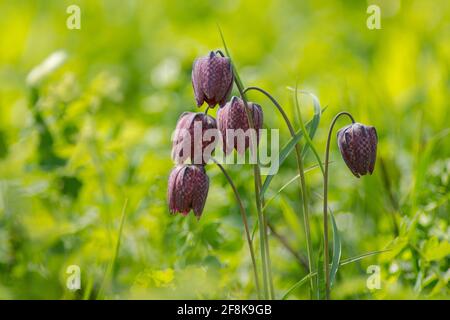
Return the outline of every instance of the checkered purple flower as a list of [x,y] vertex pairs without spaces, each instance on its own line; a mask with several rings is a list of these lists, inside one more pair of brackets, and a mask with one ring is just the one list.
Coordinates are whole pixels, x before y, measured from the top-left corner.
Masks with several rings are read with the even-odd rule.
[[194,61],[192,73],[192,81],[196,102],[199,107],[205,102],[211,107],[215,107],[216,104],[219,104],[221,108],[226,102],[231,92],[233,84],[233,74],[231,62],[228,57],[222,57],[211,51],[208,56],[199,58]]
[[338,131],[337,136],[339,149],[346,164],[354,175],[359,178],[359,177],[368,173],[372,174],[375,166],[377,146],[377,133],[375,128],[370,126],[366,126],[359,123],[354,123],[345,127]]
[[192,209],[197,219],[200,219],[204,208],[209,188],[209,179],[205,171],[204,166],[200,165],[177,165],[171,172],[169,177],[167,194],[169,205],[169,209],[172,214],[179,213],[186,216]]
[[203,113],[185,112],[180,116],[178,121],[173,139],[172,154],[172,158],[176,163],[181,164],[185,162],[189,157],[192,164],[206,164],[210,158],[213,151],[218,142],[213,132],[207,130],[217,130],[216,120],[212,117]]
[[[218,110],[217,116],[218,128],[222,135],[223,139],[223,148],[225,153],[227,154],[231,152],[234,147],[239,153],[243,153],[250,146],[250,136],[246,134],[249,129],[249,124],[244,102],[243,100],[237,97],[232,97],[232,99],[222,108]],[[259,143],[259,129],[261,129],[263,124],[263,112],[261,106],[248,101],[247,106],[253,119],[254,126],[257,143]],[[229,135],[233,132],[233,136]]]

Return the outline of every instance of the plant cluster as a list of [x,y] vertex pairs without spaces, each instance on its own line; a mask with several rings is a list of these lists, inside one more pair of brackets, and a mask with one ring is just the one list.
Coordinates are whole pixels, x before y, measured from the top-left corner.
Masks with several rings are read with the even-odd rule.
[[[263,110],[261,106],[247,100],[246,93],[250,90],[259,91],[269,98],[282,115],[291,134],[290,152],[295,148],[300,179],[299,188],[299,199],[302,203],[307,247],[309,275],[296,284],[290,291],[309,279],[311,298],[329,299],[331,287],[340,263],[340,242],[336,225],[332,214],[333,234],[333,258],[331,264],[329,257],[328,223],[329,211],[327,202],[329,153],[331,137],[334,126],[341,116],[348,116],[352,123],[338,131],[337,138],[339,149],[346,164],[353,174],[357,177],[372,173],[375,165],[377,145],[377,136],[376,129],[356,122],[349,112],[340,112],[334,117],[329,130],[324,165],[320,159],[312,141],[318,122],[304,125],[300,115],[301,135],[297,134],[284,110],[274,97],[259,87],[244,87],[228,53],[225,43],[226,56],[219,50],[196,60],[193,65],[192,76],[192,83],[197,104],[200,108],[205,102],[209,105],[204,113],[185,112],[179,117],[173,141],[172,157],[176,164],[170,175],[168,185],[168,199],[170,212],[186,215],[192,210],[197,218],[201,217],[208,194],[209,180],[204,167],[211,162],[219,166],[233,189],[240,208],[249,249],[252,260],[256,292],[259,298],[276,299],[274,291],[268,239],[269,234],[267,217],[262,210],[266,206],[260,169],[258,161],[253,165],[255,184],[255,195],[260,243],[260,268],[258,268],[253,245],[253,238],[248,227],[247,214],[238,191],[230,176],[222,165],[214,159],[212,154],[218,142],[216,138],[205,136],[205,130],[218,130],[222,138],[223,151],[229,155],[235,148],[238,153],[242,153],[249,149],[252,154],[259,144],[259,132],[263,124]],[[299,141],[302,136],[306,139],[306,144],[314,153],[322,171],[324,183],[323,206],[323,247],[317,256],[320,265],[316,266],[311,240],[311,233],[309,223],[309,205],[301,149]],[[236,136],[230,137],[229,130],[240,130],[244,134],[249,130],[255,130],[255,134],[245,135],[243,146],[239,146]],[[217,120],[207,114],[208,110],[218,105]],[[234,81],[241,97],[234,96],[229,100]],[[294,99],[298,105],[298,92],[305,93],[294,88]],[[200,135],[200,139],[191,139],[196,133]],[[260,281],[260,269],[262,273],[262,285]]]

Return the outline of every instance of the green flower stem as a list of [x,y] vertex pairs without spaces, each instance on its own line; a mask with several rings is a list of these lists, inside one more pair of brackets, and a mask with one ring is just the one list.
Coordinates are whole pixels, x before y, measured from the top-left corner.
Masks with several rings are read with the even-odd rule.
[[[264,199],[262,199],[260,192],[262,187],[261,176],[258,155],[258,148],[256,144],[256,151],[257,163],[253,166],[255,185],[255,197],[258,216],[260,235],[260,244],[263,275],[264,292],[266,300],[274,297],[274,291],[273,280],[271,270],[270,252],[267,235],[267,222],[266,217],[263,213],[262,208]],[[239,91],[240,96],[244,103],[245,109],[249,124],[249,129],[255,129],[253,116],[248,107],[248,103],[244,91],[244,87],[233,62],[232,65],[234,77],[234,81]],[[224,44],[224,48],[231,61],[232,61],[224,40],[223,35],[219,26],[219,31]],[[215,51],[222,56],[225,56],[223,52],[219,50]]]
[[[273,288],[273,285],[270,284],[271,280],[270,269],[270,265],[268,252],[267,227],[267,223],[266,218],[262,211],[262,200],[260,194],[262,186],[260,170],[259,164],[257,158],[257,163],[253,167],[254,172],[255,188],[255,194],[258,217],[260,228],[260,237],[261,253],[265,287],[265,298],[268,299],[273,293],[273,289],[269,290],[269,286]],[[244,104],[249,124],[250,130],[255,128],[254,124],[253,117],[249,109],[247,100],[242,85],[239,81],[235,81],[239,91]],[[253,143],[257,143],[254,140]],[[257,146],[256,151],[257,153]]]
[[[299,144],[298,142],[295,146],[296,155],[298,171],[300,177],[299,192],[300,199],[302,199],[304,215],[303,213],[307,247],[307,252],[309,272],[314,269],[313,258],[313,252],[310,227],[309,210],[306,188],[306,184],[304,172],[304,167]],[[295,135],[295,131],[287,115],[284,110],[275,98],[266,91],[258,87],[247,87],[244,92],[252,90],[258,91],[263,94],[266,95],[277,108],[282,116],[289,130],[292,137],[296,136]],[[311,277],[310,282],[310,286],[311,292],[314,292],[314,281]]]
[[229,175],[223,166],[214,159],[210,159],[218,166],[226,178],[234,193],[237,202],[238,202],[246,236],[252,262],[254,275],[255,279],[255,284],[257,292],[258,298],[261,299],[262,295],[261,295],[259,278],[258,275],[256,262],[255,255],[251,238],[245,209],[241,199],[238,191],[234,183]]
[[330,126],[328,134],[325,155],[324,181],[323,214],[324,242],[324,266],[326,281],[326,299],[329,300],[330,298],[330,283],[329,260],[328,237],[328,175],[329,157],[329,153],[331,137],[332,132],[335,124],[339,117],[345,115],[349,117],[354,124],[355,122],[353,117],[350,113],[343,111],[345,112],[339,112],[333,119]]

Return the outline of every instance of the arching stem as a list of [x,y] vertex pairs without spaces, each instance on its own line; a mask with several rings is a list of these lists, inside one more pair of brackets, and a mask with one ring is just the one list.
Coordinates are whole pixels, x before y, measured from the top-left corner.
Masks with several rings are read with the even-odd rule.
[[334,126],[340,116],[348,116],[353,123],[355,123],[353,116],[349,113],[344,111],[345,112],[339,112],[333,119],[330,126],[327,139],[325,155],[324,182],[323,210],[323,217],[324,239],[324,266],[326,281],[326,299],[329,300],[330,298],[330,283],[329,260],[328,237],[328,177],[329,157],[329,153],[331,137]]
[[[271,271],[270,253],[267,236],[267,223],[266,218],[262,211],[262,205],[263,199],[261,199],[260,191],[262,187],[261,176],[259,164],[258,154],[256,154],[257,162],[253,166],[255,186],[255,199],[257,210],[260,235],[261,258],[262,262],[263,279],[265,299],[274,298],[274,292],[273,281]],[[244,87],[233,62],[232,63],[234,81],[239,91],[241,99],[243,100],[246,114],[248,119],[250,129],[255,129],[252,112],[251,113],[248,107],[248,103],[244,91]],[[219,26],[219,31],[223,40],[225,49],[229,57],[227,48],[221,31]],[[215,52],[225,58],[225,54],[220,50],[216,50]],[[258,148],[256,144],[256,153]],[[269,290],[269,285],[270,287],[270,293]]]
[[[299,144],[297,143],[295,147],[298,171],[300,177],[299,194],[301,200],[303,204],[303,214],[307,248],[307,252],[309,272],[315,269],[313,263],[313,252],[311,236],[310,225],[308,199],[306,191],[306,184],[304,172],[304,167]],[[275,98],[270,94],[266,91],[258,87],[249,87],[244,90],[244,93],[252,90],[257,91],[263,94],[271,100],[271,101],[276,107],[282,116],[285,122],[292,137],[296,136],[295,135],[295,131],[287,115],[284,110]],[[314,281],[312,277],[310,280],[310,285],[311,293],[314,292]]]
[[224,175],[232,189],[239,206],[242,219],[249,249],[252,262],[255,281],[255,285],[257,292],[258,298],[261,299],[260,283],[258,275],[256,261],[253,246],[249,229],[245,208],[241,199],[238,191],[233,181],[223,166],[214,159],[212,157],[211,159],[220,169]]

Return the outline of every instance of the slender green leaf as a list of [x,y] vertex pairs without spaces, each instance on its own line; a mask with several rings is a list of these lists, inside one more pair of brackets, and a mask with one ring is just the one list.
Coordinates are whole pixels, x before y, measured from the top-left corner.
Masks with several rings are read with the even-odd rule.
[[[324,173],[324,168],[321,161],[319,156],[312,142],[313,136],[311,136],[311,132],[307,133],[307,130],[304,124],[302,119],[298,97],[298,92],[311,95],[316,97],[309,92],[297,90],[297,84],[294,90],[294,102],[296,107],[298,111],[299,119],[301,128],[306,140],[307,144],[314,154],[320,167],[323,175]],[[316,125],[315,129],[313,133],[315,134],[315,130],[316,130],[320,120],[320,104],[317,104],[318,100],[319,99],[315,98],[316,103],[313,103],[315,111],[315,114],[312,121],[316,120]],[[305,150],[307,150],[305,145]],[[314,125],[311,126],[314,128]],[[314,102],[314,97],[313,100]]]
[[392,251],[389,249],[384,249],[386,250],[381,250],[373,251],[366,253],[353,257],[345,259],[340,262],[340,266],[343,266],[351,263],[356,262],[363,259],[364,258],[378,254],[386,253],[387,252]]
[[[279,156],[279,167],[283,164],[286,159],[294,149],[296,144],[298,143],[303,136],[303,132],[301,128],[296,133],[281,150]],[[317,129],[319,118],[315,115],[312,120],[311,120],[304,126],[309,130],[310,134],[313,137]],[[265,180],[262,187],[261,192],[261,196],[263,196],[267,190],[274,176],[272,175],[268,175]],[[320,112],[323,113],[328,108],[326,107]],[[302,154],[304,158],[306,153],[304,151]],[[322,166],[322,163],[320,163],[319,166]],[[313,130],[314,125],[316,128]]]
[[[263,206],[263,210],[267,207],[269,203],[275,199],[280,193],[292,183],[298,179],[299,179],[300,175],[298,174],[291,179],[278,190],[271,198],[267,200],[264,207]],[[304,174],[305,173],[309,172],[319,167],[318,165],[314,165],[310,167],[309,167],[304,170]],[[330,164],[333,162],[329,162]]]
[[[365,258],[368,257],[378,254],[384,253],[390,251],[390,249],[385,249],[387,250],[379,250],[366,253],[353,257],[342,260],[341,261],[339,265],[342,266],[356,262]],[[317,276],[317,271],[313,271],[315,272],[310,273],[297,282],[283,295],[282,300],[286,300],[291,293],[296,289],[299,288],[311,278]]]
[[[319,101],[315,96],[311,94],[313,97],[314,115],[312,121],[312,123],[309,129],[309,136],[311,140],[313,140],[320,122],[321,114],[321,109]],[[302,156],[305,157],[309,149],[310,145],[311,144],[305,144],[304,148],[302,152]]]
[[331,268],[330,275],[330,286],[332,286],[334,282],[336,274],[338,269],[341,256],[341,241],[338,228],[335,220],[334,216],[330,210],[330,214],[333,231],[333,255]]
[[[312,93],[305,91],[301,91],[301,90],[297,92],[307,95],[309,95],[312,99],[314,111],[313,119],[312,119],[310,128],[309,129],[309,136],[312,142],[320,122],[322,112],[326,109],[325,107],[323,111],[322,110],[319,99]],[[303,150],[302,155],[304,157],[305,157],[310,146],[309,144],[306,144]]]
[[234,64],[234,62],[229,51],[222,31],[218,23],[217,25],[219,32],[223,45],[226,55],[230,58],[233,70],[234,76],[236,79],[236,80],[242,88],[244,87],[240,77]]
[[[279,161],[278,159],[279,166],[281,166],[295,147],[295,146],[300,140],[303,136],[303,133],[301,129],[296,132],[296,133],[287,143],[281,150],[279,154]],[[265,196],[264,195],[268,188],[274,176],[275,175],[268,175],[265,180],[262,187],[261,192],[261,196]],[[311,121],[306,124],[307,129],[308,128],[312,125]]]
[[[282,149],[279,154],[279,166],[281,166],[292,151],[297,143],[299,142],[303,135],[303,134],[300,129],[295,135],[295,136],[291,138],[288,142]],[[274,176],[275,175],[268,175],[264,181],[264,182],[261,189],[261,197],[263,197],[269,186]]]
[[301,279],[301,280],[296,283],[283,295],[282,300],[286,300],[291,293],[296,289],[300,287],[305,283],[312,277],[316,275],[315,271],[314,273],[310,273]]
[[317,280],[316,291],[315,295],[318,300],[322,300],[325,299],[326,295],[326,286],[325,275],[325,271],[323,267],[324,261],[324,251],[323,244],[322,242],[318,256],[317,265],[318,271],[317,276]]

